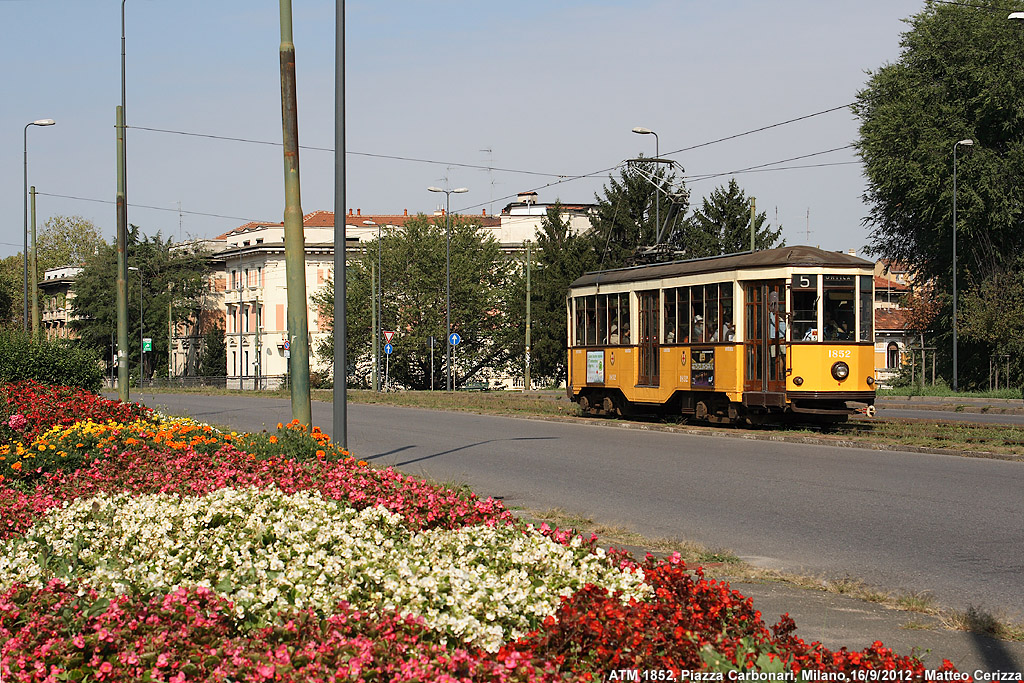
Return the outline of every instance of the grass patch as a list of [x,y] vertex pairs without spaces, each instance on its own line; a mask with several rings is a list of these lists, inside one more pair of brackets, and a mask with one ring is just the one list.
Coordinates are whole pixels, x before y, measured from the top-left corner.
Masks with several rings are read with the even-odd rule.
[[919,621],[911,620],[900,625],[900,629],[911,630],[930,630],[932,626]]
[[934,386],[930,385],[912,385],[903,387],[887,388],[877,388],[876,392],[878,396],[905,397],[924,396],[931,397],[986,398],[1009,399],[1021,399],[1024,395],[1021,388],[1007,388],[996,390],[972,391],[959,391],[955,392],[948,386],[944,384],[939,384]]
[[1005,640],[1024,642],[1024,625],[1002,620],[990,612],[976,608],[972,606],[965,611],[953,611],[942,615],[943,624],[949,629],[978,633]]

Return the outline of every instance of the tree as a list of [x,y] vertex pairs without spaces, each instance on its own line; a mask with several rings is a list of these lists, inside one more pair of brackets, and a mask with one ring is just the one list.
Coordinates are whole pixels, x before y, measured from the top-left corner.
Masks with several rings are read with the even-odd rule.
[[[750,247],[750,201],[735,179],[730,179],[728,186],[718,187],[704,200],[701,208],[694,211],[684,227],[684,241],[688,257],[703,257],[748,251]],[[766,223],[766,213],[762,212],[755,217],[754,249],[761,250],[784,245],[781,226],[774,229]]]
[[[868,186],[865,198],[871,209],[866,221],[871,228],[870,254],[906,263],[943,293],[952,291],[952,224],[954,144],[961,139],[974,140],[972,153],[965,145],[957,149],[957,272],[960,283],[1013,269],[1010,259],[1024,248],[1024,133],[1024,79],[1024,42],[1019,25],[1006,19],[1011,6],[1003,0],[980,0],[962,5],[931,3],[909,20],[910,28],[903,36],[901,57],[871,74],[867,85],[858,95],[854,110],[861,123],[857,149],[864,162]],[[941,348],[951,348],[950,331],[951,311],[948,307],[934,320],[933,341]],[[987,359],[967,348],[960,361],[976,379],[987,369]],[[947,371],[951,357],[942,356]]]
[[658,218],[661,222],[661,248],[645,257],[649,260],[673,260],[686,245],[681,243],[681,234],[674,227],[686,212],[689,204],[689,194],[682,181],[677,182],[674,174],[666,170],[662,165],[651,162],[634,162],[621,170],[619,179],[609,175],[609,184],[603,187],[603,196],[595,195],[597,206],[596,214],[591,220],[593,231],[597,239],[600,267],[605,269],[619,267],[638,256],[638,250],[654,247],[658,241],[659,230]]
[[0,259],[0,323],[15,327],[23,326],[24,300],[24,261],[21,253]]
[[100,232],[92,222],[80,216],[63,216],[57,215],[49,218],[44,224],[37,238],[37,254],[38,270],[40,278],[46,270],[64,266],[80,266],[90,257],[96,254],[99,248],[106,245]]
[[537,242],[538,249],[533,292],[531,343],[531,370],[534,375],[559,380],[565,379],[567,364],[567,337],[566,298],[569,284],[586,272],[598,269],[598,259],[593,237],[589,234],[572,234],[567,219],[562,215],[561,204],[556,202],[554,206],[549,207],[540,227]]
[[205,377],[223,377],[227,375],[227,362],[225,336],[225,330],[220,327],[214,327],[207,331],[203,338],[203,344],[199,362],[198,375]]
[[[170,239],[164,240],[159,233],[143,239],[137,226],[131,226],[127,243],[128,264],[141,269],[141,288],[139,272],[129,272],[127,282],[128,304],[129,352],[130,364],[139,357],[141,340],[139,320],[140,294],[145,322],[144,333],[152,339],[152,352],[147,360],[146,377],[152,377],[158,369],[166,373],[168,354],[168,308],[170,304],[175,323],[188,320],[200,305],[207,288],[207,278],[210,268],[206,253],[195,250],[172,248]],[[102,245],[85,263],[83,271],[75,277],[72,314],[77,318],[70,323],[87,346],[102,350],[107,357],[116,339],[117,250],[115,245]]]
[[969,283],[964,292],[958,313],[960,336],[967,342],[973,342],[983,347],[990,357],[1009,357],[1018,377],[1022,366],[1021,358],[1024,351],[1024,270],[1017,268],[1012,270],[996,273],[978,282]]
[[[386,228],[380,240],[368,241],[364,258],[349,264],[346,271],[347,327],[347,347],[350,358],[364,360],[353,364],[357,383],[364,384],[369,371],[365,359],[372,354],[371,331],[371,266],[376,269],[378,250],[383,272],[383,300],[381,329],[395,331],[394,352],[390,359],[390,376],[397,385],[418,389],[431,387],[430,336],[436,339],[434,374],[435,386],[445,387],[443,364],[446,345],[445,263],[446,243],[445,218],[420,215],[408,221],[402,229]],[[505,368],[516,356],[515,338],[523,333],[521,314],[516,314],[515,285],[521,279],[513,260],[502,253],[496,240],[466,217],[451,216],[451,328],[463,338],[456,352],[457,379],[459,383],[485,368]],[[333,321],[334,301],[333,282],[329,282],[313,296],[321,312]],[[325,362],[333,362],[333,339],[329,339],[315,350]],[[519,340],[518,352],[521,357],[523,341]]]

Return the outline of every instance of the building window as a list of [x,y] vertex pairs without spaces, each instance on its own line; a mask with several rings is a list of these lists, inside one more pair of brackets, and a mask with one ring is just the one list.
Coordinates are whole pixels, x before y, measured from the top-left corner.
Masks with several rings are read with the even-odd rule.
[[886,369],[898,369],[900,366],[900,353],[898,344],[895,342],[889,342],[887,346],[886,359]]

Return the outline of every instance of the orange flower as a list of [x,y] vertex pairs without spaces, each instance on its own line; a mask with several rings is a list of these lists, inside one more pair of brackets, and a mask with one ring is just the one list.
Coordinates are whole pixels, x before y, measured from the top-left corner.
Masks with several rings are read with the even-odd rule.
[[277,425],[277,429],[279,429],[279,430],[283,428],[283,423],[279,422]]
[[12,469],[19,472],[23,464],[19,461],[14,463],[11,466]]
[[320,458],[324,458],[326,455],[325,451],[321,450],[317,450],[316,453],[316,457]]
[[269,438],[269,443],[274,444],[278,443],[278,437],[273,435],[272,434]]
[[364,460],[360,460],[356,463],[360,466],[363,467],[367,466],[368,463]]

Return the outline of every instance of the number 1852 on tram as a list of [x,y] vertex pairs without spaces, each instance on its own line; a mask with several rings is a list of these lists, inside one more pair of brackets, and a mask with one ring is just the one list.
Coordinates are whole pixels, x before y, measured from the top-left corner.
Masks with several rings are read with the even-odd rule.
[[850,255],[802,245],[709,258],[648,265],[589,273],[572,282],[567,300],[569,372],[568,395],[586,414],[674,414],[714,423],[781,421],[787,418],[825,422],[841,421],[858,411],[874,415],[873,262]]

